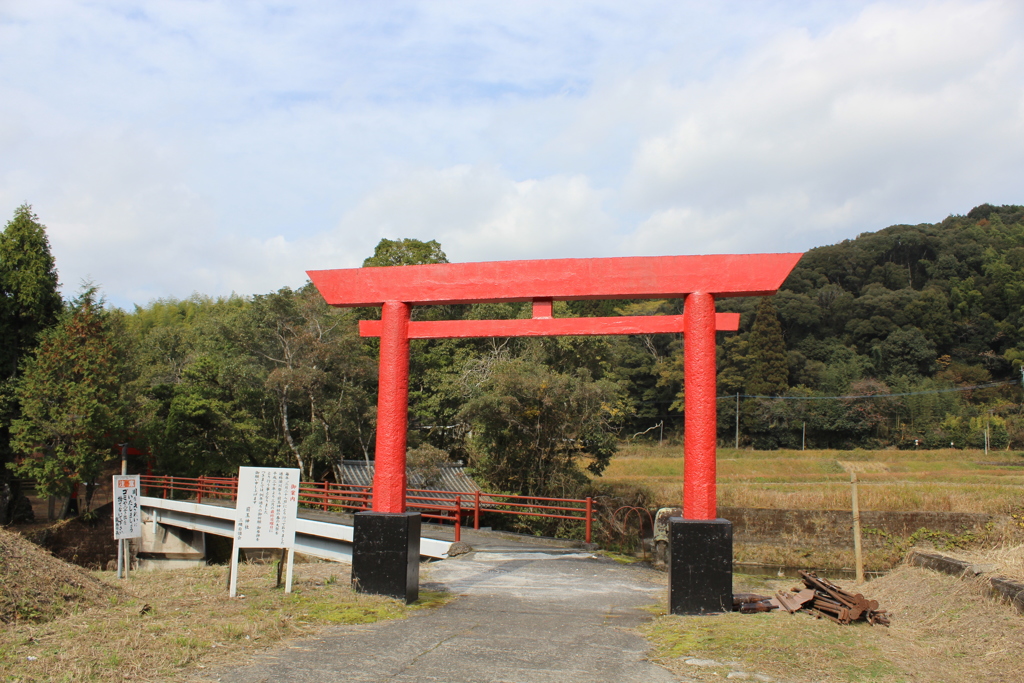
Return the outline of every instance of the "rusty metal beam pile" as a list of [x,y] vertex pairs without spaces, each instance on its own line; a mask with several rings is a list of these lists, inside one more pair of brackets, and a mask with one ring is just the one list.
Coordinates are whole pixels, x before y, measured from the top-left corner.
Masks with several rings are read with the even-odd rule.
[[874,600],[869,600],[861,594],[851,594],[835,584],[810,572],[799,571],[799,574],[804,584],[804,588],[796,587],[789,592],[778,591],[773,598],[752,594],[734,594],[733,609],[742,613],[752,613],[765,612],[780,608],[790,613],[804,611],[820,618],[826,618],[840,624],[849,624],[856,621],[865,621],[872,625],[878,624],[888,626],[890,622],[886,610],[880,610],[878,602]]
[[872,625],[878,624],[888,626],[889,620],[886,610],[880,610],[878,602],[874,600],[869,600],[861,594],[851,594],[833,583],[810,572],[799,571],[799,573],[805,588],[794,588],[789,594],[779,590],[775,598],[780,607],[792,613],[799,610],[807,611],[819,618],[826,618],[840,624],[847,624],[857,621],[865,621]]

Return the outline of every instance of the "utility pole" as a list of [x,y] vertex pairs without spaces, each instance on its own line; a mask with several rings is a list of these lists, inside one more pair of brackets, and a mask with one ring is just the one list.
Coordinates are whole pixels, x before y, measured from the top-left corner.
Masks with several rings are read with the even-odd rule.
[[990,410],[986,415],[986,419],[984,431],[984,452],[987,457],[989,453],[989,418],[991,414]]
[[[736,403],[735,426],[735,448],[738,449],[739,447],[739,434],[740,412],[740,400],[739,402],[740,395],[738,391],[736,394]],[[1022,378],[1024,378],[1024,370],[1022,370]]]

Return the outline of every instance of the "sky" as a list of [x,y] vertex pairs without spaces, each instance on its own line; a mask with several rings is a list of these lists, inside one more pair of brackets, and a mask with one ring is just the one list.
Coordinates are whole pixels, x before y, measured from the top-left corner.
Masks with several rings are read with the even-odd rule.
[[0,0],[0,225],[28,202],[47,229],[65,295],[73,295],[86,280],[97,284],[111,304],[130,309],[158,298],[260,294],[305,284],[308,269],[358,267],[381,238],[437,239],[452,262],[576,257],[803,251],[895,224],[933,222],[982,204],[1024,204],[1024,2],[1010,1],[893,2],[729,0],[339,2]]

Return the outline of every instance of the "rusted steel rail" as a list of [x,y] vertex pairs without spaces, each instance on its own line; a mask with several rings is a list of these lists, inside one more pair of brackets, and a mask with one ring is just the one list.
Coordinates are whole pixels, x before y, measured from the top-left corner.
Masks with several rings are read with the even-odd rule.
[[[593,498],[575,499],[497,494],[477,491],[472,493],[426,489],[407,489],[407,505],[410,510],[419,511],[425,519],[454,524],[456,541],[461,540],[461,527],[471,521],[473,529],[480,529],[481,512],[572,520],[584,522],[586,542],[591,542],[593,525]],[[211,499],[234,500],[237,494],[237,479],[233,477],[203,477],[194,478],[165,475],[142,475],[141,482],[145,495],[176,499],[194,499],[198,502]],[[364,485],[305,482],[300,484],[299,506],[327,511],[359,512],[372,509],[373,487]]]
[[838,624],[848,624],[860,620],[865,621],[872,625],[878,624],[888,626],[890,622],[886,610],[880,610],[878,601],[866,599],[862,594],[851,594],[826,579],[818,577],[813,573],[801,571],[799,573],[805,588],[793,588],[790,592],[778,591],[774,598],[753,594],[733,594],[733,610],[745,613],[765,612],[780,608],[792,613],[803,610],[820,618],[826,618]]
[[861,619],[873,625],[878,624],[888,626],[890,622],[886,610],[880,610],[877,600],[869,600],[861,594],[852,594],[826,579],[817,576],[811,572],[799,571],[805,589],[794,589],[790,594],[779,590],[773,601],[791,613],[803,609],[821,618],[825,618],[840,624],[848,624]]

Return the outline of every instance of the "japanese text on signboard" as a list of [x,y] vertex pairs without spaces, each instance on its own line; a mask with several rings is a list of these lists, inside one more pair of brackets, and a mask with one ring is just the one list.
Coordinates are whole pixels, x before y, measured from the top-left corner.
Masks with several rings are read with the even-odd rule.
[[139,494],[140,488],[140,475],[113,475],[113,516],[114,540],[141,537],[141,520]]
[[240,467],[239,472],[236,510],[235,539],[239,547],[256,548],[293,548],[298,497],[299,470],[291,468],[272,468]]

